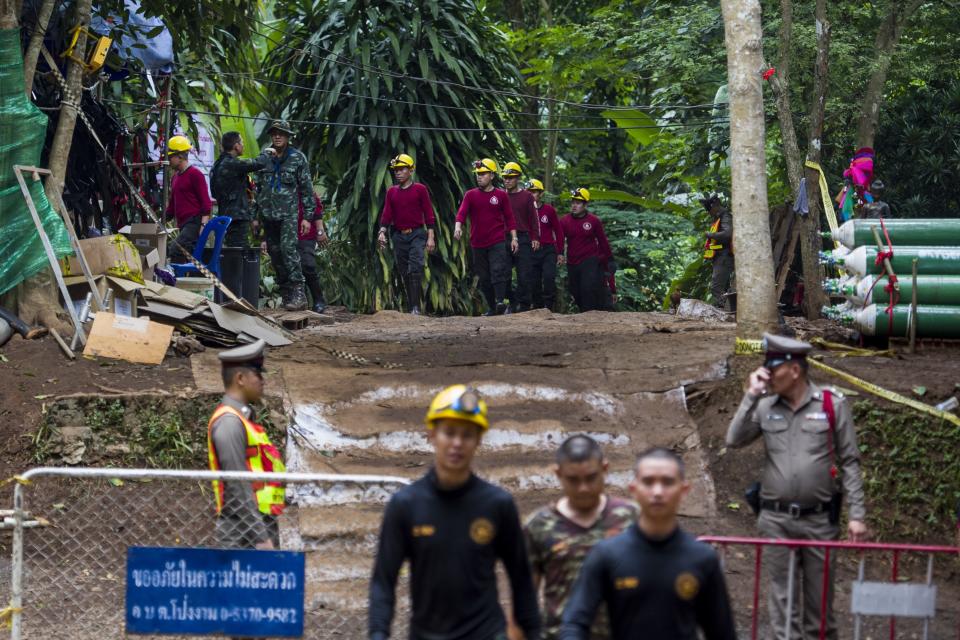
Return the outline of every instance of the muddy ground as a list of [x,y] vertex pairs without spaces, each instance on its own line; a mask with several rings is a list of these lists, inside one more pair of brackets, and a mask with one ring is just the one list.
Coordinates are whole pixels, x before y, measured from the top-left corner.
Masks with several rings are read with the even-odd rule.
[[[698,534],[753,535],[753,521],[741,498],[743,487],[757,475],[763,458],[759,446],[729,453],[723,446],[723,434],[740,398],[742,380],[759,358],[732,358],[734,325],[681,319],[665,314],[591,313],[568,317],[541,311],[500,318],[415,318],[390,312],[308,327],[294,345],[270,351],[268,389],[282,400],[293,417],[286,452],[292,471],[380,474],[413,479],[423,473],[430,461],[421,426],[425,408],[434,393],[447,384],[462,382],[477,385],[490,402],[492,427],[478,461],[479,473],[512,490],[524,515],[559,496],[550,469],[553,448],[569,433],[588,432],[602,441],[610,458],[612,492],[624,493],[633,454],[649,445],[665,445],[684,452],[694,489],[684,508],[684,526]],[[154,389],[185,394],[216,393],[220,384],[214,350],[185,359],[172,357],[156,368],[86,358],[68,364],[50,338],[28,344],[15,337],[2,351],[7,361],[0,363],[0,411],[9,434],[0,455],[3,478],[34,464],[32,438],[45,404],[64,394],[89,393],[119,397],[117,392]],[[313,625],[307,637],[362,638],[366,585],[384,492],[360,492],[328,487],[301,495],[284,526],[285,541],[309,551],[307,605]],[[902,358],[825,358],[827,362],[886,387],[907,393],[919,383],[928,386],[927,401],[935,402],[952,394],[960,375],[958,360],[937,349]],[[78,495],[61,487],[37,493],[34,504],[56,522],[90,520],[86,535],[117,540],[127,513],[154,512],[139,505],[163,502],[151,486],[151,499],[133,498],[115,522],[87,509],[65,513]],[[752,555],[733,549],[727,556],[728,575],[742,631],[747,631],[752,607]],[[944,568],[944,628],[956,629],[957,563]],[[162,544],[177,526],[138,529],[134,543]],[[798,323],[799,333],[834,337],[829,326]],[[849,586],[841,586],[838,606],[847,608]],[[844,575],[850,577],[853,566],[843,563]]]

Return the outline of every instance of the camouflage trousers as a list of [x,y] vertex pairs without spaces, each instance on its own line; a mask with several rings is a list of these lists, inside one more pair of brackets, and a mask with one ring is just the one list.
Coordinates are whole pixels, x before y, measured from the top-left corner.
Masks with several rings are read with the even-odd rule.
[[284,287],[290,285],[303,285],[304,279],[298,247],[298,222],[296,218],[288,218],[281,220],[267,220],[263,222],[267,250],[277,277],[277,286]]

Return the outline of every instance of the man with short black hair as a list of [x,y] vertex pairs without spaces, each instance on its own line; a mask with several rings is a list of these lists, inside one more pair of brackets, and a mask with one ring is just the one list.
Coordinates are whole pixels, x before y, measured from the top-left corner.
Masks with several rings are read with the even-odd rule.
[[[574,435],[567,438],[557,450],[554,470],[564,494],[555,504],[539,509],[526,523],[525,531],[536,588],[543,584],[544,600],[544,640],[555,640],[559,635],[563,612],[586,556],[596,544],[627,529],[638,516],[636,505],[626,500],[605,494],[605,485],[609,464],[596,440],[586,435]],[[610,637],[606,613],[601,610],[589,636],[593,640],[605,640]]]
[[598,609],[605,602],[610,618],[611,639],[632,640],[643,637],[652,640],[696,640],[700,628],[707,640],[737,640],[723,573],[716,552],[708,545],[700,542],[678,527],[677,516],[680,503],[689,490],[682,459],[673,452],[663,448],[650,448],[639,455],[630,489],[641,510],[638,519],[626,532],[597,544],[586,559],[564,614],[560,637],[564,640],[588,640]]
[[240,158],[244,151],[244,140],[238,131],[228,131],[221,137],[221,154],[210,171],[210,187],[212,195],[217,200],[218,215],[230,217],[232,221],[227,231],[224,242],[226,247],[249,247],[249,233],[253,216],[250,205],[250,194],[252,187],[248,174],[265,169],[269,165],[274,152],[273,147],[265,147],[259,156],[253,159]]

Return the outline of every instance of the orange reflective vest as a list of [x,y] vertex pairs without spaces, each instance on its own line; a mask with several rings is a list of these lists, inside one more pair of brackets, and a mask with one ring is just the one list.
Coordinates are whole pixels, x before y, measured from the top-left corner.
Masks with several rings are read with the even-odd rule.
[[[708,238],[705,243],[705,250],[703,256],[706,259],[712,259],[715,255],[716,252],[723,249],[723,245],[712,239]],[[709,232],[710,233],[715,233],[719,231],[721,219],[717,218],[711,226]],[[731,242],[731,255],[734,251],[733,250],[732,241]]]
[[[222,404],[215,410],[208,423],[208,456],[210,469],[214,471],[222,470],[212,440],[212,427],[217,419],[227,413],[231,413],[240,419],[245,428],[247,440],[246,453],[246,463],[248,471],[259,472],[285,472],[285,467],[279,451],[271,442],[264,428],[260,425],[244,417],[241,412],[232,407]],[[282,484],[277,482],[252,482],[252,488],[255,493],[259,511],[267,515],[279,515],[283,511],[285,504],[285,490]],[[214,480],[213,485],[217,515],[221,513],[224,501],[224,487],[222,481]]]

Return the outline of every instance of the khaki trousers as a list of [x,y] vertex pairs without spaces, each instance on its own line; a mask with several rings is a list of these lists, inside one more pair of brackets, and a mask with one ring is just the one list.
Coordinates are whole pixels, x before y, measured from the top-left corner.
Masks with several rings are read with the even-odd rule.
[[[819,638],[821,604],[823,593],[824,550],[819,548],[799,548],[795,550],[794,585],[790,635],[790,640],[815,640]],[[762,536],[770,538],[819,540],[829,541],[839,539],[839,527],[829,523],[828,514],[822,513],[795,519],[788,514],[762,510],[758,520],[758,527]],[[790,549],[783,547],[766,547],[763,552],[763,561],[769,583],[769,612],[771,627],[771,640],[788,640],[785,625],[787,608]],[[826,610],[827,614],[826,638],[834,640],[838,637],[833,613],[835,553],[831,552]]]

